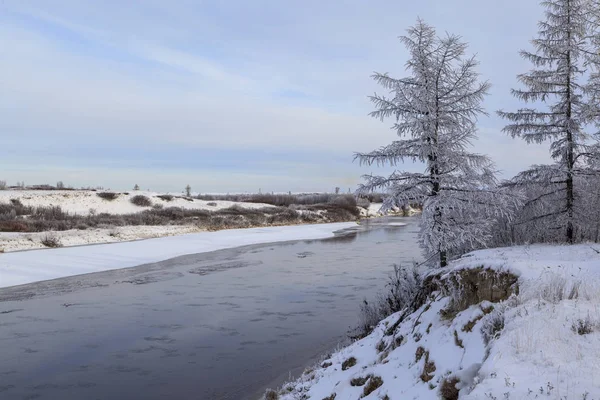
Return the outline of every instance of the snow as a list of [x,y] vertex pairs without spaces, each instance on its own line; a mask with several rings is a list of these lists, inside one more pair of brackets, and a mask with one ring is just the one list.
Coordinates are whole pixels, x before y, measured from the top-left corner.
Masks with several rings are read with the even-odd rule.
[[591,243],[572,246],[559,246],[538,244],[532,245],[480,250],[469,253],[453,263],[450,269],[455,270],[481,265],[501,271],[508,271],[522,278],[526,282],[537,280],[549,274],[582,279],[589,276],[594,276],[600,273],[600,244]]
[[[369,399],[425,399],[439,399],[442,381],[454,377],[459,378],[460,399],[596,399],[600,398],[600,274],[600,246],[592,243],[572,246],[537,245],[476,251],[452,263],[448,269],[450,273],[466,268],[488,267],[501,271],[510,271],[519,276],[519,294],[501,303],[484,302],[470,307],[450,319],[441,318],[440,312],[451,300],[440,293],[406,318],[392,335],[386,335],[386,330],[400,318],[400,312],[382,321],[370,335],[335,353],[304,373],[298,380],[285,384],[280,393],[282,400],[291,400],[300,398],[321,400],[335,394],[335,400],[354,400],[362,397],[365,386],[352,386],[351,379],[378,375],[384,383],[364,398]],[[505,327],[486,345],[481,329],[503,318]],[[593,332],[583,335],[578,334],[572,327],[587,319]],[[351,357],[356,358],[356,365],[343,371],[342,364]],[[423,376],[425,361],[433,362],[436,368]],[[467,326],[468,322],[474,323],[470,332]]]
[[151,200],[153,205],[160,205],[164,207],[178,207],[186,209],[198,209],[214,211],[231,207],[235,205],[243,208],[252,209],[268,207],[273,207],[272,205],[259,203],[251,203],[224,201],[207,201],[195,199],[186,199],[180,194],[176,194],[170,202],[156,197],[162,193],[143,191],[132,191],[127,194],[120,192],[118,197],[113,200],[104,200],[96,194],[104,191],[65,190],[47,191],[23,190],[6,190],[0,192],[0,203],[6,203],[13,199],[19,199],[24,206],[59,206],[65,211],[72,214],[87,215],[91,213],[126,214],[139,212],[150,209],[152,207],[141,207],[130,203],[131,198],[137,195],[147,196]]
[[0,288],[83,274],[136,266],[146,263],[156,262],[188,254],[195,254],[254,244],[297,240],[316,239],[331,237],[335,231],[356,227],[356,222],[274,227],[225,230],[214,232],[204,232],[137,241],[88,246],[17,252],[0,254]]
[[0,251],[7,252],[48,248],[41,242],[48,236],[58,239],[62,246],[78,246],[92,244],[120,242],[194,233],[205,231],[205,229],[192,225],[172,225],[150,226],[142,225],[140,226],[127,226],[107,228],[89,228],[85,230],[74,230],[28,233],[6,232],[0,232]]
[[372,203],[366,208],[362,207],[358,207],[361,215],[361,217],[372,218],[370,217],[375,217],[383,215],[380,211],[382,207],[383,203]]

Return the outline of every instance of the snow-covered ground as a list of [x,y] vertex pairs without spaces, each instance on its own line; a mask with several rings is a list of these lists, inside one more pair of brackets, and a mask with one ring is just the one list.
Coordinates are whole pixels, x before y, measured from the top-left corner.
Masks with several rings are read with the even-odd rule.
[[43,249],[48,248],[41,242],[49,236],[55,238],[59,241],[61,246],[76,246],[92,244],[111,243],[178,235],[201,232],[206,230],[193,225],[179,225],[149,226],[141,225],[139,226],[126,226],[110,228],[91,228],[84,230],[73,230],[46,232],[24,233],[0,232],[0,252],[7,252],[38,249]]
[[334,232],[344,229],[356,227],[356,222],[342,223],[255,228],[196,233],[138,241],[77,247],[17,252],[0,254],[0,288],[69,276],[135,266],[146,263],[155,262],[183,255],[200,253],[235,247],[262,243],[325,238],[333,236]]
[[[307,399],[355,400],[363,397],[367,399],[517,399],[561,399],[585,400],[600,399],[600,273],[600,244],[570,246],[537,245],[476,251],[453,263],[444,277],[455,276],[464,269],[488,268],[499,272],[508,271],[519,277],[519,293],[500,303],[480,302],[452,316],[442,312],[448,305],[451,298],[439,292],[422,306],[403,320],[396,329],[388,329],[401,318],[398,312],[380,323],[372,334],[339,351],[304,373],[300,379],[284,386],[280,393],[280,400]],[[452,386],[460,389],[460,393],[452,393]],[[489,339],[487,343],[482,332],[487,332]]]
[[186,209],[198,209],[214,211],[231,207],[235,205],[250,209],[269,207],[274,207],[268,204],[221,201],[207,201],[190,198],[186,199],[180,194],[174,194],[171,201],[164,200],[158,197],[161,193],[143,191],[119,192],[119,196],[113,200],[105,200],[97,195],[103,191],[64,190],[48,191],[22,190],[5,190],[0,192],[0,203],[6,203],[13,199],[19,199],[24,206],[60,206],[62,210],[71,214],[86,215],[93,213],[124,214],[134,213],[149,209],[152,207],[142,207],[135,205],[130,201],[134,196],[143,195],[149,198],[153,205],[159,205],[165,207],[178,207]]

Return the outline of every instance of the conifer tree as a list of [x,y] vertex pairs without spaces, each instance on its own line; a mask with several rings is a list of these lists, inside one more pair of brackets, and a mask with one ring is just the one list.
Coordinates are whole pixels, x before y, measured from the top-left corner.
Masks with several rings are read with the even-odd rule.
[[363,195],[382,189],[388,191],[383,208],[400,207],[412,204],[423,204],[423,211],[420,223],[420,241],[428,259],[438,258],[440,267],[446,266],[449,259],[464,249],[485,245],[495,216],[508,214],[510,199],[495,190],[496,181],[493,163],[487,156],[471,153],[467,150],[471,141],[476,138],[478,116],[485,113],[481,104],[490,87],[488,83],[480,80],[475,57],[464,56],[468,45],[455,35],[437,36],[434,28],[419,20],[415,26],[408,29],[407,35],[399,38],[411,54],[406,64],[409,76],[397,79],[385,74],[376,73],[373,78],[391,94],[387,96],[375,94],[371,99],[376,109],[370,116],[383,120],[390,118],[394,120],[392,128],[401,139],[370,153],[357,153],[356,158],[363,164],[396,165],[407,160],[425,164],[425,171],[420,173],[395,171],[388,177],[365,175],[366,183],[359,186],[358,194]]
[[575,222],[577,218],[584,218],[583,202],[578,201],[582,196],[581,190],[589,176],[597,173],[590,165],[590,159],[596,157],[598,147],[591,145],[591,137],[585,130],[591,116],[597,116],[597,101],[591,101],[598,91],[590,74],[597,62],[598,56],[592,45],[597,25],[593,20],[589,0],[549,0],[540,2],[545,8],[545,19],[539,23],[538,37],[531,41],[534,51],[521,51],[521,56],[532,63],[534,68],[529,72],[519,75],[518,80],[525,88],[512,90],[513,96],[526,103],[534,103],[534,107],[520,109],[515,112],[498,111],[499,115],[508,120],[509,124],[503,129],[507,134],[524,139],[529,144],[550,141],[550,153],[554,163],[550,165],[534,165],[514,178],[511,183],[516,186],[527,186],[529,190],[536,190],[536,196],[526,203],[523,223],[531,222],[552,232],[559,232],[567,243],[573,243],[576,237]]

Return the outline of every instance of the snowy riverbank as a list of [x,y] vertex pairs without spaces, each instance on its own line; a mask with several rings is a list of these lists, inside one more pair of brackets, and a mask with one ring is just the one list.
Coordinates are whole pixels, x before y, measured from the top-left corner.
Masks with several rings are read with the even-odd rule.
[[203,232],[138,241],[90,246],[52,249],[0,254],[0,287],[5,287],[70,276],[121,268],[131,267],[147,263],[160,261],[188,254],[194,254],[254,244],[297,240],[318,239],[332,237],[336,231],[356,227],[356,222],[341,223],[240,229],[211,232]]
[[279,400],[306,399],[405,399],[526,399],[541,398],[564,399],[600,399],[600,325],[600,246],[596,244],[570,246],[539,245],[485,250],[472,253],[455,262],[445,271],[429,277],[430,289],[423,289],[426,298],[416,310],[392,315],[378,325],[372,334],[339,351],[304,373],[300,379],[284,386],[277,396]]
[[[175,194],[164,194],[143,191],[123,192],[72,190],[39,191],[33,190],[0,190],[0,254],[14,251],[120,242],[218,230],[270,226],[277,226],[354,221],[359,214],[363,217],[373,217],[379,215],[380,204],[371,204],[369,209],[358,208],[353,210],[334,204],[324,204],[306,207],[299,206],[277,207],[269,204],[219,200],[207,201]],[[135,201],[140,196],[143,202]]]

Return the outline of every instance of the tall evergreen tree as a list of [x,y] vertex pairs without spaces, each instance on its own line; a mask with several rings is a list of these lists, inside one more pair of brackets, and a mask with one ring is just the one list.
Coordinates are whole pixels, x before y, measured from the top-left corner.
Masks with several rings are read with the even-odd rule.
[[359,195],[382,189],[387,191],[384,208],[418,203],[423,205],[423,213],[420,222],[420,241],[429,259],[439,256],[439,266],[447,266],[448,258],[457,254],[461,249],[484,245],[495,216],[507,213],[509,199],[493,190],[496,184],[493,165],[488,157],[468,152],[467,148],[476,136],[476,117],[484,112],[482,103],[490,84],[481,81],[476,68],[478,64],[474,57],[465,57],[467,45],[458,36],[450,35],[440,38],[432,27],[419,20],[401,40],[411,55],[405,66],[410,73],[408,77],[397,79],[385,74],[376,73],[373,78],[390,93],[389,97],[375,94],[371,99],[377,109],[370,116],[383,120],[390,117],[396,119],[392,127],[402,139],[370,153],[357,153],[356,157],[363,164],[395,165],[406,160],[425,163],[425,172],[419,173],[394,171],[389,177],[366,175],[366,182],[357,189]]
[[[533,64],[534,69],[527,73],[519,75],[518,79],[525,89],[512,90],[513,96],[527,103],[536,103],[537,108],[524,108],[514,112],[498,111],[499,115],[510,121],[503,131],[514,137],[519,137],[530,143],[550,142],[551,156],[555,163],[551,165],[535,165],[513,178],[512,185],[539,185],[538,196],[526,204],[533,212],[524,214],[527,222],[547,221],[541,225],[552,231],[561,232],[567,243],[573,243],[576,237],[575,221],[584,211],[578,203],[578,178],[594,173],[589,167],[589,158],[596,152],[590,144],[590,137],[585,130],[587,121],[596,106],[589,102],[589,93],[594,91],[585,68],[596,62],[597,55],[592,49],[591,43],[596,25],[590,17],[590,0],[550,0],[540,2],[545,8],[545,19],[539,23],[538,37],[532,41],[534,52],[521,51],[521,56]],[[558,201],[548,201],[557,197]]]

